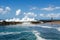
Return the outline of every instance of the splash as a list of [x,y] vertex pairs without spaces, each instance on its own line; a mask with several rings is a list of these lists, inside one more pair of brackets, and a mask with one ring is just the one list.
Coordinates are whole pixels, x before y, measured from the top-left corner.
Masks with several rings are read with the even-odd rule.
[[55,29],[59,30],[57,31],[60,31],[60,27],[59,27]]
[[38,35],[40,35],[41,34],[37,31],[33,30],[33,35],[34,33],[37,38],[36,40],[46,40]]

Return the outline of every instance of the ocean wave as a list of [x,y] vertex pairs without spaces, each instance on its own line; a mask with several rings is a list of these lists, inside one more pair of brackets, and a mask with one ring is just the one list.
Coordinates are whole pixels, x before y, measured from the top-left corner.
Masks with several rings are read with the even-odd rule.
[[33,35],[34,33],[37,38],[36,40],[47,40],[39,36],[41,34],[37,31],[33,30]]
[[51,28],[53,27],[47,26],[41,26],[39,27],[46,28]]
[[29,27],[38,27],[49,28],[53,28],[50,26],[46,26],[39,24],[41,25],[37,24],[31,24],[25,25],[26,24],[22,25],[19,26],[25,27],[23,26]]
[[4,35],[15,34],[19,34],[23,32],[32,32],[30,31],[23,31],[21,32],[0,32],[0,35]]
[[22,32],[0,32],[0,35],[4,35],[15,34],[20,34]]
[[60,31],[60,27],[59,27],[55,29],[59,30],[57,31]]
[[36,24],[20,24],[16,25],[10,25],[5,27],[15,27],[13,28],[17,27],[21,27],[25,28],[30,27],[37,27],[48,28],[54,28],[50,25],[46,25]]
[[[9,34],[16,35],[19,34],[21,36],[21,35],[24,35],[21,37],[15,39],[18,40],[21,39],[25,37],[27,39],[28,37],[30,38],[29,36],[31,36],[32,37],[32,35],[30,35],[30,34],[34,34],[36,38],[36,40],[47,40],[47,39],[41,37],[41,33],[38,31],[37,30],[32,30],[32,31],[22,31],[22,32],[0,32],[0,35],[9,35]],[[25,37],[26,35],[27,37]],[[49,38],[48,40],[50,40]],[[27,34],[26,34],[27,33]],[[28,34],[29,34],[29,35]]]

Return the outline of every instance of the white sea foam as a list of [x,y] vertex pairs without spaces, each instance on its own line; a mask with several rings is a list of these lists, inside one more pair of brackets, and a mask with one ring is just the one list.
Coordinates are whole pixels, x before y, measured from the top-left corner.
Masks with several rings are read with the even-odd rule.
[[35,40],[47,40],[39,36],[41,34],[37,31],[33,30],[33,34],[38,38]]
[[25,27],[26,26],[27,27],[38,26],[40,25],[30,24],[18,24],[16,25],[10,25],[5,27]]
[[[53,28],[49,26],[45,26],[40,24],[30,24],[30,23],[23,23],[23,24],[11,25],[9,27],[25,27],[26,26],[26,27],[42,27],[42,28]],[[7,27],[8,27],[8,26]]]
[[0,35],[4,35],[15,34],[20,34],[22,32],[0,32]]
[[51,28],[53,27],[47,26],[41,26],[39,27],[46,28]]
[[23,31],[21,32],[0,32],[0,35],[6,35],[13,34],[14,35],[15,34],[19,34],[23,32],[32,32],[30,31]]
[[57,31],[60,31],[60,27],[59,27],[55,29],[59,30]]
[[[26,26],[30,27],[28,26],[33,27],[37,27],[48,28],[53,28],[50,26],[45,26],[37,24],[22,24],[22,26]],[[20,24],[20,26],[21,26],[21,25]]]
[[50,26],[45,26],[37,24],[22,24],[22,26],[28,26],[33,27],[31,26],[36,27],[48,28],[53,28]]
[[28,24],[30,23],[27,24],[25,23],[19,26],[39,26],[36,24]]

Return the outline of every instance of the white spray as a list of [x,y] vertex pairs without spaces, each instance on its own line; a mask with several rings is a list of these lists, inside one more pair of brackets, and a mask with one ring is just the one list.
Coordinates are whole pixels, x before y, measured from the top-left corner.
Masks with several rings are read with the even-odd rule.
[[46,40],[38,35],[40,35],[40,33],[39,32],[34,30],[33,33],[33,35],[34,33],[37,38],[36,40]]

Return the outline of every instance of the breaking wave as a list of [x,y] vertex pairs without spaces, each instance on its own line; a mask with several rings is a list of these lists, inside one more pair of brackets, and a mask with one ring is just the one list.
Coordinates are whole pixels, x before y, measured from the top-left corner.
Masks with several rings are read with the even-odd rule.
[[36,40],[47,40],[39,36],[41,34],[39,32],[34,30],[33,33],[36,37]]

